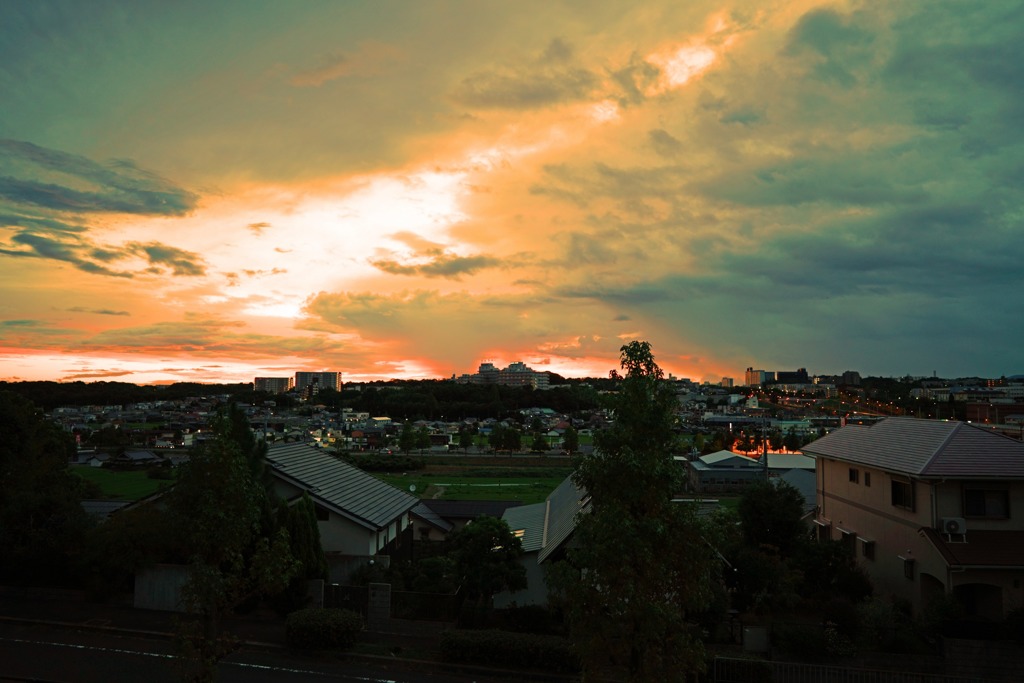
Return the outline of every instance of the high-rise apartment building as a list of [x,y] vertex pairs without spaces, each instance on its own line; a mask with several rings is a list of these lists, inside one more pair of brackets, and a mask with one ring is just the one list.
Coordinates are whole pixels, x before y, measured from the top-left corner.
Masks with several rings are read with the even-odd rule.
[[477,373],[473,375],[464,375],[456,381],[462,383],[485,384],[494,384],[514,386],[532,386],[536,388],[547,388],[549,384],[549,374],[545,372],[538,372],[533,370],[520,361],[512,362],[508,367],[501,369],[497,368],[493,363],[487,362],[481,363]]
[[335,391],[341,391],[342,387],[342,372],[305,372],[301,371],[295,373],[295,381],[294,386],[297,391],[305,395],[316,393],[322,389],[331,389]]
[[261,391],[278,394],[287,392],[293,387],[293,381],[291,377],[256,377],[254,380],[254,387],[255,391]]
[[755,370],[751,367],[747,367],[745,375],[745,386],[760,386],[766,382],[768,372],[762,370]]

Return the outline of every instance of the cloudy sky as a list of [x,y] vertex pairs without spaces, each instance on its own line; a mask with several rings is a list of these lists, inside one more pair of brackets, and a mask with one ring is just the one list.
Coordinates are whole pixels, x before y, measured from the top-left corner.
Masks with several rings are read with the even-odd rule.
[[569,376],[607,375],[628,340],[647,339],[665,370],[696,379],[742,378],[746,367],[887,375],[996,376],[1024,371],[1024,4],[1009,2],[715,2],[571,0],[505,3],[447,0],[353,2],[233,0],[68,2],[0,3],[0,380],[242,381],[309,370],[342,370],[347,380],[445,376],[518,360]]

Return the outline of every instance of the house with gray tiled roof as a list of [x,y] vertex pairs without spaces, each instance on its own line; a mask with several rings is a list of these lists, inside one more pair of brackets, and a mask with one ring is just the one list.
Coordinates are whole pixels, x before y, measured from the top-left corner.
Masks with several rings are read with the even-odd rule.
[[686,466],[688,482],[691,491],[698,493],[710,493],[739,492],[756,483],[780,476],[792,470],[805,470],[813,474],[815,463],[813,459],[797,453],[767,453],[767,470],[763,458],[754,458],[726,450],[721,450],[692,460],[679,456],[675,459]]
[[803,452],[817,460],[817,500],[815,520],[820,537],[843,541],[872,578],[876,594],[903,597],[918,611],[938,596],[951,595],[957,598],[970,616],[996,620],[1024,602],[1024,443],[982,426],[968,423],[899,417],[885,419],[871,426],[849,425],[803,447]]
[[589,509],[589,494],[575,485],[570,475],[541,503],[507,508],[502,517],[514,534],[521,539],[523,551],[522,562],[526,570],[528,587],[522,591],[500,593],[494,596],[494,607],[499,608],[515,605],[547,604],[548,593],[543,564],[560,559],[570,544],[576,525],[578,514],[585,514]]
[[344,565],[345,558],[353,560],[393,554],[403,549],[404,545],[411,544],[411,534],[405,533],[410,525],[410,514],[420,502],[415,496],[392,486],[353,466],[307,443],[288,443],[270,446],[266,458],[267,467],[273,479],[274,492],[289,501],[298,500],[304,492],[309,494],[315,506],[323,549],[333,567]]

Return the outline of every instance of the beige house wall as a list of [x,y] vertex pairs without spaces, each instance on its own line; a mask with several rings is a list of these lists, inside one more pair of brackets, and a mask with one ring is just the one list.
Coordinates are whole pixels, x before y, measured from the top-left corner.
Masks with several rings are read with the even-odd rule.
[[[923,527],[940,528],[942,520],[948,518],[965,518],[968,536],[971,530],[1002,530],[1021,529],[1024,518],[1024,484],[1019,482],[995,483],[976,483],[959,481],[914,481],[915,510],[911,511],[892,504],[892,480],[907,480],[883,471],[819,457],[817,464],[817,522],[828,524],[828,536],[833,540],[844,540],[844,530],[856,535],[856,558],[873,582],[876,595],[897,597],[908,601],[916,613],[938,589],[949,594],[958,586],[981,583],[1001,587],[1003,612],[1024,606],[1024,577],[1017,571],[994,569],[972,569],[965,571],[949,568],[945,559],[933,545],[917,531]],[[985,488],[1005,486],[1009,489],[1010,519],[987,519],[966,517],[963,505],[964,486]],[[865,556],[865,541],[874,541],[874,559]],[[851,481],[850,469],[857,469],[857,482]],[[906,560],[913,560],[913,567],[908,578]],[[865,474],[870,476],[870,487],[865,482]]]
[[[818,521],[828,523],[829,538],[842,541],[848,531],[856,535],[855,550],[858,562],[870,576],[877,595],[893,595],[910,602],[915,611],[921,607],[920,573],[932,574],[946,585],[945,563],[928,541],[918,534],[918,529],[931,525],[933,486],[917,481],[914,487],[915,507],[913,511],[892,505],[891,483],[894,478],[883,471],[820,458],[817,462],[817,489]],[[865,556],[865,541],[874,542],[874,560]],[[906,560],[913,560],[912,579],[906,576]],[[857,482],[850,481],[850,469],[857,469]],[[870,486],[865,483],[865,473],[870,477]]]

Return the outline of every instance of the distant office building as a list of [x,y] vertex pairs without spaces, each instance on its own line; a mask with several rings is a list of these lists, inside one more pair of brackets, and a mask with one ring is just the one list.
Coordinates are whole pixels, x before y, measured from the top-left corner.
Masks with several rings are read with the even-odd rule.
[[861,377],[858,371],[846,371],[842,373],[841,380],[841,384],[849,386],[859,386],[861,383]]
[[732,388],[734,385],[734,379],[730,377],[723,377],[720,382],[720,386],[727,388]]
[[341,391],[342,387],[342,372],[295,372],[295,389],[302,394],[306,396],[312,395],[317,393],[322,389],[331,389],[335,391]]
[[766,382],[768,374],[765,370],[756,370],[751,367],[747,367],[745,375],[745,386],[761,386]]
[[277,394],[284,393],[290,390],[293,385],[293,381],[291,377],[255,377],[254,384],[255,391],[260,391]]
[[811,384],[806,368],[801,368],[795,371],[776,371],[774,374],[774,382],[780,384]]

